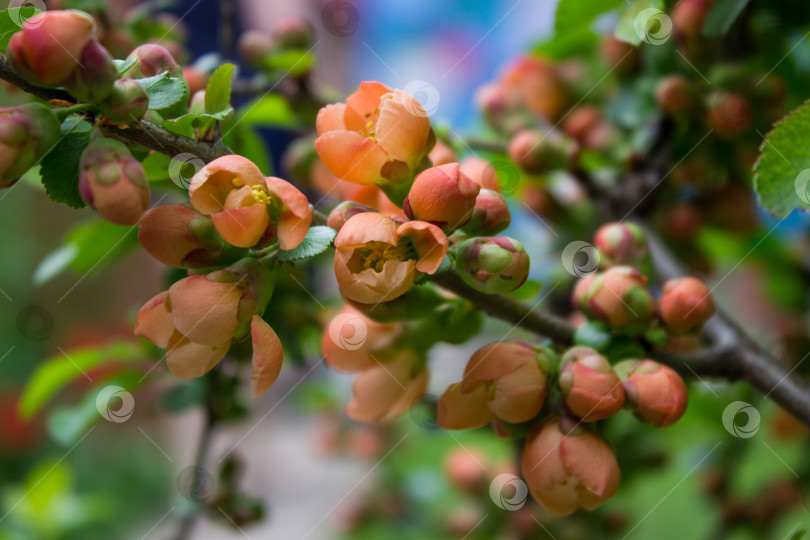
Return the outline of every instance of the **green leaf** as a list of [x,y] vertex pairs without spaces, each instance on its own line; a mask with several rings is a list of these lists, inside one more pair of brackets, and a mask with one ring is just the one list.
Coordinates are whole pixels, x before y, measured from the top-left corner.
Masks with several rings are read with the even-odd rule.
[[604,323],[596,321],[588,321],[577,329],[574,338],[574,344],[588,346],[598,351],[602,350],[610,343],[612,335],[609,328]]
[[748,4],[750,0],[719,0],[712,10],[704,23],[703,34],[710,37],[716,37],[725,35],[743,10]]
[[172,158],[160,152],[153,152],[146,157],[142,162],[142,165],[147,178],[149,182],[158,182],[168,180],[170,179],[169,168]]
[[528,280],[516,290],[508,294],[512,297],[521,300],[528,300],[534,298],[541,290],[543,286],[541,282],[534,280]]
[[0,50],[4,51],[7,49],[12,36],[21,30],[22,24],[28,19],[40,12],[40,10],[32,6],[25,6],[23,7],[10,8],[0,12]]
[[326,226],[315,226],[310,228],[301,244],[292,250],[286,251],[282,251],[279,256],[279,261],[291,261],[314,257],[326,251],[331,245],[337,233],[334,229]]
[[233,110],[231,106],[231,88],[234,72],[234,65],[229,63],[222,65],[214,72],[209,81],[206,88],[205,99],[205,113],[212,115],[226,113],[230,114]]
[[119,77],[124,76],[125,74],[138,60],[137,58],[133,58],[128,60],[113,59],[114,64],[117,68]]
[[[647,25],[645,21],[638,18],[640,14],[646,10],[653,9],[663,13],[665,6],[663,0],[634,0],[629,7],[625,10],[620,19],[615,32],[616,37],[634,45],[640,45],[644,31],[649,31],[653,33],[658,32],[659,28],[650,19]],[[666,21],[671,19],[663,17],[659,20]],[[671,30],[671,21],[670,23],[670,32]]]
[[588,28],[598,16],[608,11],[619,7],[623,4],[623,0],[560,0],[557,6],[555,14],[555,23],[554,30],[556,35],[561,35],[580,28]]
[[73,208],[81,208],[85,206],[78,189],[80,161],[85,148],[90,144],[92,137],[92,126],[88,123],[76,116],[66,118],[62,124],[61,133],[61,138],[51,151],[42,159],[40,172],[45,190],[51,199]]
[[137,240],[136,227],[119,226],[100,219],[94,219],[75,226],[67,235],[63,244],[44,258],[33,274],[33,282],[37,285],[41,285],[52,279],[69,268],[78,274],[84,274],[92,270],[102,268],[112,262],[138,244]]
[[761,206],[776,217],[785,217],[795,208],[810,208],[810,141],[810,102],[805,102],[802,106],[792,112],[775,124],[760,146],[760,155],[754,166],[754,188]]
[[138,346],[130,342],[112,342],[101,347],[90,347],[71,351],[66,354],[61,353],[48,359],[39,365],[29,382],[20,401],[19,412],[23,418],[30,418],[50,399],[60,390],[73,381],[84,377],[87,371],[110,361],[139,360],[145,357]]
[[272,55],[265,61],[265,67],[270,70],[274,70],[283,71],[286,76],[298,77],[310,71],[317,61],[317,57],[308,50],[294,49],[292,50],[285,50]]
[[257,99],[244,106],[245,107],[239,110],[241,121],[251,125],[256,125],[280,127],[298,127],[300,123],[295,114],[290,107],[286,98],[277,94],[268,94]]
[[149,108],[158,111],[167,109],[189,99],[189,89],[187,83],[182,79],[171,77],[167,71],[161,74],[151,77],[136,80],[147,92],[149,99]]

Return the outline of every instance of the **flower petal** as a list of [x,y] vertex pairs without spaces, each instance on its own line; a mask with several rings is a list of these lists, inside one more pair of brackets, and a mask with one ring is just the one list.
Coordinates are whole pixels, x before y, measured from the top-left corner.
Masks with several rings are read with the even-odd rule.
[[189,194],[192,205],[201,213],[208,215],[221,211],[224,206],[228,193],[236,187],[233,182],[236,178],[243,185],[264,185],[264,178],[258,167],[248,159],[237,155],[228,155],[219,158],[206,165],[195,174],[189,186]]
[[135,334],[146,338],[159,347],[165,348],[171,336],[175,331],[172,315],[167,311],[165,302],[168,296],[168,291],[163,291],[145,303],[138,313],[136,326],[134,332]]
[[437,424],[444,429],[451,429],[455,430],[470,429],[486,425],[494,419],[494,415],[487,406],[488,393],[483,386],[472,392],[466,394],[462,392],[460,383],[456,383],[449,386],[442,395],[437,407]]
[[204,276],[191,276],[174,283],[169,290],[169,298],[172,316],[178,331],[193,341],[203,345],[215,346],[230,340],[239,323],[237,316],[239,306],[244,290],[240,283],[223,283],[211,281]]
[[289,182],[277,177],[265,178],[269,192],[283,203],[278,218],[277,236],[281,250],[290,250],[298,246],[306,236],[312,221],[312,212],[308,201],[305,195]]
[[377,272],[372,269],[367,269],[357,273],[352,272],[348,267],[353,252],[351,248],[336,249],[335,260],[335,274],[341,293],[347,298],[363,304],[375,304],[392,300],[407,292],[415,278],[415,261],[398,261],[390,260],[384,263],[382,272]]
[[347,181],[359,184],[369,184],[382,180],[381,170],[389,159],[384,150],[373,140],[358,133],[350,131],[330,131],[318,137],[315,142],[316,151],[329,170],[337,177]]
[[381,214],[370,212],[364,212],[351,217],[344,225],[336,237],[334,243],[337,248],[349,248],[360,247],[371,241],[382,242],[395,246],[397,242],[397,224],[388,217]]
[[252,393],[254,398],[261,396],[274,384],[280,372],[283,358],[283,349],[280,339],[270,326],[258,315],[254,315],[251,322],[251,331],[253,350],[251,381]]
[[259,204],[255,204],[247,207],[228,209],[212,215],[211,218],[218,232],[229,243],[237,247],[247,248],[255,246],[265,233],[270,222],[266,206]]
[[392,92],[391,88],[377,81],[363,81],[359,85],[357,90],[346,99],[346,106],[362,117],[370,118],[379,113],[380,101],[383,95]]
[[385,96],[381,101],[379,118],[376,124],[376,139],[378,143],[392,159],[402,161],[414,166],[423,158],[427,151],[427,146],[431,128],[428,115],[419,103],[412,97],[397,89],[389,96]]
[[438,227],[430,223],[419,221],[410,221],[398,226],[397,235],[400,239],[406,237],[410,239],[419,257],[416,267],[417,271],[432,274],[438,269],[447,253],[449,242],[444,232]]
[[316,119],[316,131],[319,136],[330,131],[347,129],[343,119],[346,105],[342,103],[325,105],[318,113]]
[[204,345],[193,342],[178,332],[175,332],[169,340],[167,347],[167,365],[171,373],[180,379],[187,380],[203,376],[216,366],[222,359],[228,351],[230,346],[230,340],[215,346]]
[[[371,422],[383,420],[394,410],[401,412],[403,404],[403,397],[407,402],[419,388],[420,374],[414,374],[413,370],[417,359],[412,353],[404,353],[392,360],[385,363],[377,362],[372,366],[360,373],[353,385],[353,401],[347,405],[346,412],[351,419],[362,422]],[[417,379],[416,389],[411,387],[412,379]]]

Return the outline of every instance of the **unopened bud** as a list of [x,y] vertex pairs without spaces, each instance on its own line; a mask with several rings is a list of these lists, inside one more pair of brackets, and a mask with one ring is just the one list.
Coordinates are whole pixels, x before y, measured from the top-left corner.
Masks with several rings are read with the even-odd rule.
[[477,290],[488,294],[507,293],[517,289],[527,280],[529,269],[529,258],[521,243],[516,240],[503,236],[474,238],[467,240],[460,244],[456,264],[456,268],[459,274],[466,283]]
[[97,40],[92,40],[82,49],[80,65],[63,84],[74,97],[83,102],[98,103],[107,98],[111,93],[118,75],[118,71],[109,52]]
[[37,103],[32,103],[14,107],[6,107],[0,108],[0,188],[8,187],[14,183],[43,157],[57,143],[60,133],[60,123],[50,107]]
[[641,228],[637,225],[632,223],[611,223],[601,226],[594,236],[594,243],[600,252],[600,261],[608,265],[635,265],[643,261],[648,254],[645,235]]
[[563,167],[566,162],[566,154],[570,146],[566,144],[564,139],[545,135],[537,131],[525,129],[517,132],[510,142],[508,148],[508,153],[511,159],[524,170],[531,173],[541,173]]
[[295,16],[288,16],[280,19],[275,23],[271,32],[273,41],[275,45],[283,49],[306,49],[310,47],[312,43],[314,35],[314,30],[310,22],[304,18]]
[[484,235],[492,235],[497,234],[507,229],[511,222],[511,215],[508,204],[504,196],[498,192],[487,189],[481,189],[476,199],[474,212],[468,223],[461,229],[465,232],[473,236]]
[[672,74],[662,79],[658,84],[655,95],[658,106],[668,115],[675,118],[687,112],[694,106],[695,102],[691,89],[688,82],[685,77],[679,74]]
[[429,222],[441,227],[447,232],[452,231],[466,224],[473,214],[476,199],[481,187],[463,173],[457,163],[428,168],[416,177],[405,200],[403,208],[410,219]]
[[82,156],[80,170],[79,189],[82,197],[102,218],[119,225],[133,225],[137,223],[148,206],[150,191],[148,182],[142,166],[131,154],[123,143],[107,138],[98,138],[87,148]]
[[641,333],[649,327],[655,311],[655,304],[647,287],[647,278],[633,268],[625,266],[616,266],[594,276],[587,283],[587,290],[583,287],[576,287],[574,296],[577,306],[590,317],[605,322],[616,330],[629,334]]
[[270,53],[273,47],[273,42],[271,36],[261,31],[247,31],[241,35],[238,44],[238,48],[240,55],[245,61],[249,65],[254,68],[261,68],[264,62]]
[[751,126],[753,118],[753,110],[747,97],[735,92],[722,91],[712,94],[709,98],[708,120],[710,125],[718,135],[727,138],[736,138],[746,133]]
[[636,414],[638,418],[657,427],[665,427],[673,424],[681,418],[686,410],[688,402],[688,391],[682,378],[672,369],[653,360],[625,360],[616,365],[616,371],[622,379],[625,396],[625,406]]
[[352,217],[357,214],[367,212],[377,212],[374,208],[352,201],[345,201],[333,209],[328,216],[327,225],[332,228],[339,231],[346,222]]
[[703,325],[714,313],[714,304],[711,292],[699,279],[692,277],[686,277],[668,281],[664,284],[661,297],[659,301],[659,309],[661,318],[667,328],[677,333],[689,333],[699,330]]
[[133,78],[148,78],[168,72],[171,77],[179,78],[183,79],[183,71],[169,51],[165,48],[156,44],[146,44],[138,47],[128,56],[127,60],[135,60],[135,62],[127,73],[127,75]]
[[129,78],[121,78],[115,82],[112,92],[102,107],[106,115],[114,122],[124,124],[134,123],[142,119],[145,115],[148,109],[149,103],[149,99],[148,95],[142,86],[134,80]]
[[616,374],[607,359],[594,350],[587,347],[574,347],[565,353],[562,360],[558,384],[565,398],[566,405],[576,415],[586,422],[600,420],[614,415],[621,409],[625,398],[620,379]]

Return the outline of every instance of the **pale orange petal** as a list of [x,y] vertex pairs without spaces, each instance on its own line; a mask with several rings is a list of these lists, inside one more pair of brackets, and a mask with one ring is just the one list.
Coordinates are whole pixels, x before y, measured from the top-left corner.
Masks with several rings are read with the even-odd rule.
[[269,191],[283,203],[278,218],[277,235],[281,250],[290,250],[298,246],[306,236],[312,221],[312,212],[308,201],[305,195],[289,182],[277,177],[267,177],[266,181]]
[[315,142],[315,148],[322,161],[335,176],[344,180],[359,184],[369,184],[381,180],[381,170],[389,158],[383,149],[374,141],[355,132],[347,131],[330,131],[318,137]]
[[348,248],[359,247],[371,241],[384,242],[396,247],[397,241],[397,224],[388,217],[381,214],[370,212],[364,212],[351,217],[343,226],[335,239],[334,243],[337,248]]
[[193,341],[204,345],[215,346],[230,340],[239,323],[237,316],[240,301],[243,294],[243,285],[239,283],[222,283],[210,281],[204,276],[192,276],[181,280],[172,285],[169,291],[169,297],[172,316],[178,331]]
[[165,302],[168,295],[168,291],[163,291],[155,296],[144,304],[137,314],[137,321],[134,334],[147,338],[158,347],[165,348],[171,336],[175,330],[174,323],[171,315],[166,308]]
[[247,207],[228,209],[212,215],[211,218],[217,230],[226,241],[234,246],[246,248],[255,246],[264,234],[270,222],[266,206],[259,204],[255,204]]
[[413,283],[415,276],[415,261],[396,261],[390,260],[385,263],[381,272],[376,272],[372,269],[367,269],[355,274],[347,266],[352,250],[343,248],[336,250],[335,261],[335,275],[341,292],[345,297],[360,303],[373,304],[393,300],[406,292]]
[[418,271],[432,275],[438,269],[447,253],[449,242],[444,232],[438,227],[430,223],[419,221],[410,221],[398,226],[397,235],[400,239],[406,237],[410,239],[419,257],[416,267]]
[[233,182],[236,178],[241,185],[264,185],[264,177],[256,165],[246,158],[236,155],[227,155],[213,161],[199,170],[192,179],[189,188],[189,194],[192,205],[201,213],[208,215],[222,210],[228,193],[236,187]]
[[380,100],[383,95],[392,92],[392,89],[381,83],[374,81],[364,81],[359,84],[358,90],[349,96],[346,101],[346,105],[361,116],[366,117],[371,117],[379,110]]
[[283,357],[283,349],[280,339],[270,326],[258,315],[254,315],[251,322],[251,331],[253,351],[251,378],[252,393],[254,398],[261,396],[274,384],[281,370]]
[[342,130],[347,130],[346,126],[343,120],[344,113],[346,105],[341,103],[327,105],[320,109],[316,118],[316,131],[319,136],[329,131]]
[[203,376],[216,366],[222,359],[228,351],[230,346],[230,340],[215,346],[203,345],[193,342],[178,332],[175,332],[169,340],[166,354],[168,367],[171,373],[180,379],[187,380]]
[[380,114],[376,126],[376,138],[378,143],[392,159],[403,161],[413,166],[424,157],[431,127],[429,118],[419,103],[411,97],[398,90],[392,95],[400,97],[384,97],[381,102]]
[[487,406],[488,394],[483,386],[477,391],[465,394],[461,392],[461,383],[456,383],[449,386],[442,395],[437,406],[437,424],[444,429],[462,430],[475,428],[485,425],[494,419],[494,415]]

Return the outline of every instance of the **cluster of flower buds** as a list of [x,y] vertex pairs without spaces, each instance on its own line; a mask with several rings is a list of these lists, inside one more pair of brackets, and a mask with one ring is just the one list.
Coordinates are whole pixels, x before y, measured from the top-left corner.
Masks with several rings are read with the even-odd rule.
[[581,278],[576,285],[572,297],[573,305],[591,319],[603,322],[616,332],[633,335],[644,333],[658,319],[665,330],[674,335],[697,333],[714,312],[714,304],[709,289],[697,278],[689,277],[668,281],[664,285],[657,304],[649,290],[647,277],[638,269],[649,267],[649,254],[645,236],[640,227],[631,223],[608,223],[599,228],[594,237],[594,244],[598,250],[600,263],[607,270]]
[[227,353],[232,343],[251,336],[253,348],[252,372],[251,377],[254,398],[260,396],[274,383],[280,371],[283,355],[281,342],[273,330],[262,318],[273,291],[273,280],[270,272],[255,259],[246,258],[226,268],[203,275],[195,275],[181,279],[146,303],[139,312],[135,333],[148,339],[157,346],[166,349],[167,366],[173,374],[182,379],[201,377],[215,367]]
[[106,220],[119,225],[134,225],[139,221],[149,204],[150,192],[149,184],[142,166],[131,154],[124,144],[116,140],[105,138],[98,138],[87,147],[82,156],[80,165],[79,190],[84,201]]
[[56,116],[49,107],[36,103],[12,107],[6,107],[0,108],[0,188],[5,188],[11,186],[27,171],[48,153],[57,142],[60,131],[60,123]]

